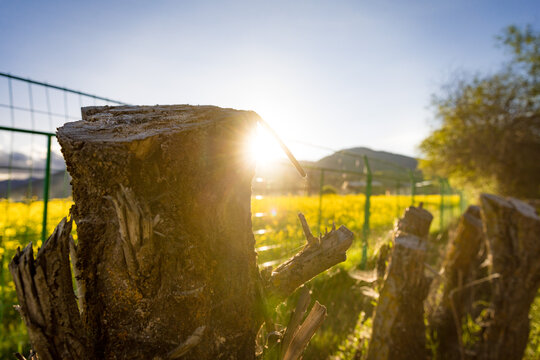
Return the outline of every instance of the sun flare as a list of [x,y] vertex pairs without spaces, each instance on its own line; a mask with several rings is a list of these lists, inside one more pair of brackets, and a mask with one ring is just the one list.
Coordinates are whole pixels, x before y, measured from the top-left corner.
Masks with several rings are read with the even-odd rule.
[[249,149],[248,149],[250,157],[260,166],[266,165],[284,157],[283,151],[280,147],[278,142],[265,128],[258,124],[255,132],[249,141]]

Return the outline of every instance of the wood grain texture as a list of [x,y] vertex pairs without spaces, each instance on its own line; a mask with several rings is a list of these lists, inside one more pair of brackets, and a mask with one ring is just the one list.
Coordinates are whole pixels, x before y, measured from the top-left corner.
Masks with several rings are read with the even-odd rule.
[[482,218],[488,246],[491,257],[491,273],[499,276],[497,280],[493,282],[493,295],[491,305],[491,315],[485,336],[483,346],[480,350],[480,358],[487,359],[521,359],[526,346],[529,333],[529,311],[540,286],[540,232],[540,218],[533,207],[521,201],[512,198],[506,199],[492,194],[481,194],[481,200]]
[[397,359],[422,359],[426,358],[424,314],[423,302],[427,295],[429,282],[424,273],[424,265],[429,227],[433,218],[429,212],[421,208],[409,207],[398,222],[394,232],[394,244],[389,265],[379,297],[373,320],[372,335],[368,351],[368,359],[392,360]]
[[[254,163],[247,157],[245,144],[254,130],[259,116],[253,112],[206,106],[173,105],[169,106],[131,106],[82,108],[83,120],[66,124],[58,130],[58,137],[72,180],[74,203],[73,214],[78,230],[77,265],[84,294],[81,302],[83,323],[87,329],[93,352],[98,358],[135,359],[166,358],[189,339],[199,339],[198,345],[190,347],[183,357],[188,359],[249,358],[254,356],[257,315],[255,310],[257,269],[250,213],[251,181],[254,174]],[[205,331],[200,336],[192,337],[203,326]]]
[[336,231],[335,227],[329,232],[319,238],[313,236],[302,213],[298,215],[303,226],[307,242],[306,246],[297,254],[273,270],[266,291],[269,297],[280,301],[284,299],[294,292],[297,288],[317,275],[337,264],[346,260],[346,252],[351,245],[353,240],[354,234],[344,226],[339,227]]
[[455,231],[449,243],[442,266],[442,276],[438,286],[432,288],[432,292],[437,296],[435,308],[430,317],[430,330],[439,340],[438,354],[443,359],[459,359],[463,356],[460,342],[462,318],[468,314],[475,318],[477,314],[473,308],[475,302],[481,300],[486,302],[490,300],[489,291],[487,293],[483,291],[485,287],[489,287],[489,283],[483,283],[473,287],[467,285],[485,276],[481,264],[485,260],[484,242],[482,222],[480,215],[480,206],[469,206],[465,212],[460,218]]
[[55,359],[94,359],[89,348],[85,330],[82,323],[73,289],[69,257],[69,243],[71,239],[72,220],[68,221],[64,218],[38,252],[35,260],[31,243],[22,252],[18,250],[9,266],[16,288],[22,316],[27,327],[30,340],[40,359],[50,360]]

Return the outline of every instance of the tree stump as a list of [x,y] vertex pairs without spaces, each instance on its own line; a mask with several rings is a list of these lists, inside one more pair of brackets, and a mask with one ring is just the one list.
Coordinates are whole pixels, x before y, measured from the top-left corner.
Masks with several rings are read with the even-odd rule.
[[191,350],[190,358],[213,358],[225,353],[227,357],[248,358],[254,354],[255,323],[256,259],[250,209],[251,183],[255,165],[246,158],[243,144],[254,128],[258,117],[255,113],[205,106],[123,107],[92,107],[83,109],[83,120],[66,124],[58,130],[58,138],[72,179],[74,206],[71,213],[77,224],[78,242],[76,253],[82,317],[97,358],[143,358],[164,357],[171,354],[194,334],[199,336],[200,345]]
[[524,202],[514,199],[505,199],[496,195],[482,194],[481,199],[482,216],[486,238],[492,262],[491,273],[499,276],[493,283],[493,292],[490,321],[485,334],[480,358],[487,359],[501,359],[509,360],[522,358],[527,343],[529,332],[529,311],[540,286],[540,217],[535,213],[535,209]]
[[[34,347],[41,359],[175,359],[180,357],[194,359],[251,359],[255,357],[255,336],[263,321],[269,320],[271,308],[315,275],[346,259],[345,253],[352,242],[353,234],[343,226],[317,238],[312,236],[305,220],[301,215],[308,242],[305,248],[263,279],[257,268],[251,220],[251,183],[255,166],[246,153],[247,141],[259,119],[256,113],[208,106],[173,106],[83,107],[83,120],[65,124],[57,133],[72,181],[74,204],[71,214],[77,225],[78,243],[73,243],[65,219],[46,242],[34,262],[31,245],[16,255],[9,266],[15,282],[22,313]],[[312,324],[306,326],[295,353],[301,351],[324,317],[320,306]],[[77,285],[77,302],[72,288],[68,246]]]
[[[472,281],[476,280],[482,258],[478,256],[483,243],[483,235],[482,222],[480,216],[480,208],[476,206],[469,206],[465,212],[460,218],[454,235],[450,242],[443,261],[442,284],[433,289],[435,293],[441,293],[436,309],[430,319],[431,331],[435,332],[439,341],[438,354],[443,359],[459,359],[464,354],[460,353],[460,340],[462,319],[465,314],[471,314],[474,300],[479,300],[474,296],[475,288],[467,285]],[[489,297],[482,300],[489,301]]]
[[397,359],[426,359],[425,342],[424,308],[423,303],[429,288],[429,281],[424,274],[424,262],[426,253],[428,232],[433,216],[427,211],[421,208],[409,207],[397,224],[394,235],[394,246],[387,272],[373,319],[372,336],[369,346],[367,359],[371,360],[376,359],[392,360]]

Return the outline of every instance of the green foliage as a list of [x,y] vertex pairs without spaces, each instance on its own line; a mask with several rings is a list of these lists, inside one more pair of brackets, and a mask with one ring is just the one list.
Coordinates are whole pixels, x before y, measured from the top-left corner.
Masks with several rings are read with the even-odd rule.
[[522,197],[540,197],[540,116],[540,104],[538,75],[540,64],[540,34],[527,27],[524,31],[510,26],[498,40],[513,51],[513,59],[508,67],[496,74],[457,79],[445,86],[441,94],[433,98],[434,112],[441,125],[419,146],[426,158],[420,165],[426,171],[451,178],[462,186],[467,186],[474,189]]
[[461,328],[462,336],[462,342],[464,349],[474,349],[474,346],[480,342],[481,338],[481,332],[482,328],[479,324],[481,320],[485,318],[486,316],[487,309],[484,309],[476,321],[468,314],[462,321],[462,330]]
[[536,297],[531,307],[530,312],[530,329],[529,338],[526,350],[525,349],[524,359],[531,360],[538,359],[540,355],[540,291]]
[[520,67],[532,78],[533,82],[538,83],[538,75],[540,75],[540,34],[533,29],[529,24],[522,29],[521,29],[513,25],[506,28],[502,35],[498,36],[497,38],[499,42],[510,49],[512,57],[512,61],[511,66]]
[[330,185],[324,185],[322,189],[322,193],[326,195],[332,194],[334,195],[338,193],[337,189],[334,186]]
[[372,321],[372,317],[366,317],[366,313],[361,312],[356,325],[352,333],[340,344],[336,353],[330,358],[333,360],[357,360],[366,359],[369,342],[371,337]]
[[[439,340],[437,332],[433,331],[433,333],[426,325],[426,347],[431,360],[438,360],[438,351],[437,351],[439,344]],[[425,320],[427,324],[427,319],[425,319]]]

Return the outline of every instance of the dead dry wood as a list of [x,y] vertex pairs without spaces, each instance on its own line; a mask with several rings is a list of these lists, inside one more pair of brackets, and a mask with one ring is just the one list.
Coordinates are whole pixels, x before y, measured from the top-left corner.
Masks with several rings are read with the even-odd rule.
[[433,290],[437,303],[433,312],[430,316],[430,330],[438,340],[439,347],[438,351],[442,359],[458,359],[464,357],[461,341],[461,326],[464,316],[473,314],[473,307],[475,302],[480,300],[489,301],[489,295],[484,296],[479,292],[477,287],[468,285],[482,276],[480,266],[484,258],[480,251],[484,242],[482,223],[480,216],[480,208],[476,206],[469,206],[465,212],[460,218],[456,229],[448,245],[442,267],[441,280]]
[[429,286],[429,280],[424,274],[424,266],[429,228],[433,218],[431,214],[423,208],[409,207],[405,212],[403,218],[399,220],[394,231],[393,248],[385,279],[379,297],[373,321],[372,337],[369,346],[367,358],[371,360],[376,359],[425,359],[425,332],[423,302],[426,297]]
[[540,286],[540,218],[532,206],[513,198],[506,199],[495,195],[483,194],[481,198],[482,217],[484,225],[484,230],[491,258],[491,274],[498,274],[498,279],[493,282],[493,292],[490,310],[490,317],[479,357],[483,359],[501,359],[509,360],[522,358],[527,342],[529,334],[529,311]]

